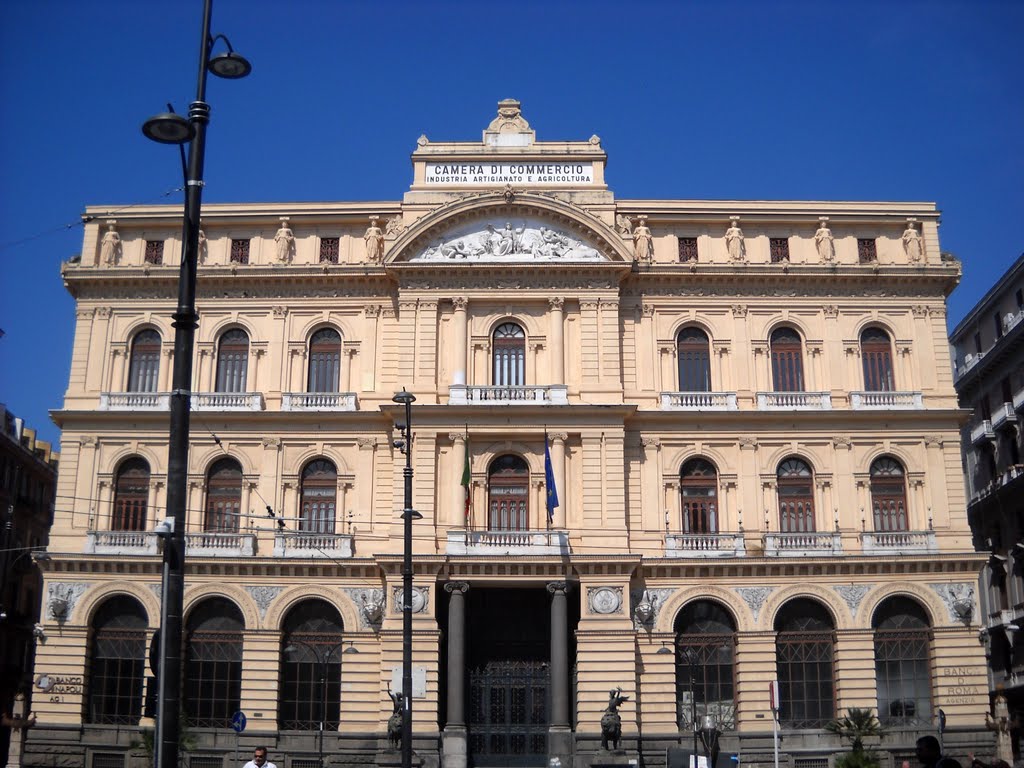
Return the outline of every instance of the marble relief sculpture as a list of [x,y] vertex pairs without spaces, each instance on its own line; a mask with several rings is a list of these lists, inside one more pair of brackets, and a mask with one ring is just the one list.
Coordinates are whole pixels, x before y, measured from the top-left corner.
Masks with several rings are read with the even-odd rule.
[[288,225],[288,218],[282,217],[280,227],[276,233],[274,238],[276,245],[277,260],[281,263],[286,263],[290,262],[294,251],[294,245],[295,239],[292,231]]
[[913,221],[908,221],[907,228],[904,232],[901,238],[904,250],[908,258],[911,263],[920,261],[923,256],[923,243],[920,235]]
[[371,217],[369,226],[364,235],[366,258],[370,263],[380,263],[383,257],[384,239],[382,230],[378,227],[378,217]]
[[745,244],[743,232],[738,225],[738,218],[734,216],[731,220],[731,225],[727,230],[725,236],[726,245],[729,255],[731,261],[743,261],[745,258]]
[[835,257],[834,240],[833,235],[827,225],[828,218],[821,218],[819,227],[815,234],[814,239],[818,255],[821,260],[825,262],[829,262],[833,261]]
[[199,228],[198,235],[198,263],[203,264],[206,262],[208,251],[208,245],[207,238],[203,230]]
[[103,264],[113,265],[117,263],[121,248],[121,240],[119,234],[116,230],[116,221],[110,219],[107,223],[108,229],[101,241],[100,257]]
[[529,260],[540,261],[564,260],[571,261],[596,261],[602,258],[598,251],[579,240],[539,222],[521,220],[493,223],[477,224],[460,233],[443,237],[433,246],[429,247],[413,259],[425,261],[456,260],[479,261]]
[[624,214],[618,214],[616,217],[616,227],[620,234],[627,236],[632,235],[632,220]]
[[633,232],[634,254],[636,261],[641,262],[651,262],[653,254],[653,242],[650,230],[646,225],[647,216],[641,216]]

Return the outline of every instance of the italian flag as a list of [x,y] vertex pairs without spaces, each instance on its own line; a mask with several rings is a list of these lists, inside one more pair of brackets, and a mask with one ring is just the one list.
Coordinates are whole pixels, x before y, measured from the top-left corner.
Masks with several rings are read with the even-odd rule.
[[472,496],[471,487],[471,474],[468,435],[465,444],[465,458],[461,484],[464,490],[464,516],[465,526],[468,528],[470,524],[471,500]]

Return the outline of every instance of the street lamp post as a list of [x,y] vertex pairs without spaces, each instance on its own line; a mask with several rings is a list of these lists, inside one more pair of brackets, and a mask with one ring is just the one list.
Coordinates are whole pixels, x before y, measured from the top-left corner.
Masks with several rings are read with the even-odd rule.
[[[204,0],[196,97],[190,105],[188,119],[169,112],[151,117],[143,126],[143,133],[153,141],[181,146],[185,179],[183,254],[179,271],[178,304],[172,320],[175,328],[167,474],[167,513],[174,523],[164,542],[163,553],[164,587],[162,591],[155,752],[155,768],[178,768],[181,702],[181,653],[185,553],[186,505],[193,346],[197,317],[195,310],[195,291],[206,132],[211,107],[205,102],[207,73],[229,79],[245,77],[251,70],[250,62],[234,52],[226,37],[209,35],[213,0]],[[229,51],[211,58],[212,47],[218,38],[224,41]],[[189,146],[187,165],[184,159],[184,144]]]
[[[324,768],[324,734],[326,727],[327,675],[327,668],[333,655],[347,642],[343,640],[329,647],[322,655],[314,645],[298,639],[292,638],[285,649],[285,653],[293,653],[298,650],[297,645],[307,649],[313,656],[318,666],[320,678],[319,712],[320,716],[319,723],[318,755],[320,768]],[[356,651],[353,647],[343,652]]]
[[686,660],[689,670],[689,689],[691,708],[691,727],[693,731],[693,768],[698,768],[698,739],[699,731],[697,725],[697,710],[695,694],[695,681],[697,669],[697,653],[695,649],[690,646],[680,650],[680,655]]
[[412,762],[412,590],[413,580],[412,557],[412,519],[422,517],[412,507],[412,449],[413,437],[411,419],[411,405],[417,398],[403,388],[401,392],[395,394],[392,401],[404,406],[404,421],[395,425],[402,437],[394,441],[394,445],[405,456],[404,479],[404,507],[402,516],[404,524],[402,612],[403,616],[402,681],[402,695],[403,707],[401,752],[402,768],[411,768]]

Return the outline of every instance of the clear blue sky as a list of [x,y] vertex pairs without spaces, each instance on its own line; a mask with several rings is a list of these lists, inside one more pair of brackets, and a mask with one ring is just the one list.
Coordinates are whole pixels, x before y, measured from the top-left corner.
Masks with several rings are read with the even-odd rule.
[[[213,26],[255,65],[251,77],[234,83],[211,78],[208,97],[214,112],[209,134],[204,202],[399,199],[411,180],[409,157],[421,132],[436,140],[478,139],[501,97],[518,97],[540,139],[579,139],[599,134],[609,155],[608,183],[619,197],[937,201],[942,211],[941,242],[964,261],[964,281],[950,300],[950,325],[959,320],[1024,249],[1024,63],[1024,2],[974,0],[925,2],[539,2],[375,2],[216,0]],[[50,440],[59,436],[46,412],[60,407],[67,379],[75,313],[59,277],[59,263],[81,250],[80,212],[88,204],[180,203],[181,170],[175,150],[146,141],[139,124],[170,101],[182,113],[194,95],[202,0],[7,0],[0,4],[0,84],[4,119],[0,134],[0,348],[0,400]]]

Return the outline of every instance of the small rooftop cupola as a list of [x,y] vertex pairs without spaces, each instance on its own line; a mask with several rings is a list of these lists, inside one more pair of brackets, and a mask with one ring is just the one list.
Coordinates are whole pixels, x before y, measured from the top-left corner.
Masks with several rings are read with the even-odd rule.
[[498,103],[498,113],[483,133],[483,141],[486,146],[495,147],[524,147],[532,145],[535,140],[535,133],[521,113],[521,102],[515,99],[504,99]]

